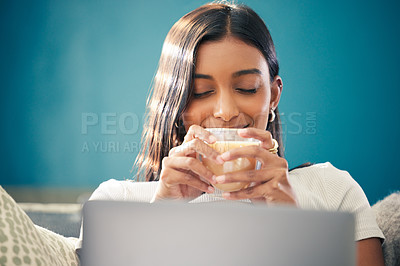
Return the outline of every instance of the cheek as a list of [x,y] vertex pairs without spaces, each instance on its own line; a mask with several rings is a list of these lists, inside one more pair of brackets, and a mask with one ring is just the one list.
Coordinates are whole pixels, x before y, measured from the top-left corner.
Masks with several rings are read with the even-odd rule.
[[255,128],[264,129],[266,128],[268,122],[269,110],[269,94],[264,93],[256,97],[255,97],[253,101],[248,101],[246,105],[247,105],[247,115],[251,116],[254,122],[254,126]]
[[[244,97],[239,94],[235,100],[239,109],[241,113],[250,118],[254,122],[253,127],[263,129],[265,129],[268,123],[270,95],[265,91],[252,98]],[[213,115],[213,110],[215,107],[215,103],[212,101],[207,101],[203,100],[201,101],[195,101],[191,102],[182,116],[183,123],[186,130],[186,132],[191,125],[201,125],[203,121]]]
[[186,131],[187,131],[190,126],[193,125],[200,125],[202,121],[212,114],[212,107],[208,106],[210,105],[206,103],[201,103],[197,101],[190,103],[185,112],[183,113],[182,118]]

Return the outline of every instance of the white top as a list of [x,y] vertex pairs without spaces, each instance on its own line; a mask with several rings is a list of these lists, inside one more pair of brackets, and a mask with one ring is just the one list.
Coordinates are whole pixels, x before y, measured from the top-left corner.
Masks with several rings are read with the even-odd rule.
[[[375,214],[370,207],[368,200],[363,191],[356,181],[352,178],[348,172],[337,169],[331,163],[327,162],[289,171],[288,179],[297,198],[300,208],[307,209],[352,212],[355,216],[355,241],[373,237],[384,239],[384,237],[376,222]],[[121,181],[111,179],[101,184],[94,192],[89,200],[106,200],[127,201],[150,202],[156,190],[158,182],[134,182],[129,180]],[[197,198],[193,199],[188,203],[202,203],[216,201],[223,201],[229,204],[230,200],[225,200],[221,195],[221,191],[217,189],[213,194],[203,194]],[[81,246],[81,241],[78,241],[77,248]],[[242,202],[251,202],[247,200]]]

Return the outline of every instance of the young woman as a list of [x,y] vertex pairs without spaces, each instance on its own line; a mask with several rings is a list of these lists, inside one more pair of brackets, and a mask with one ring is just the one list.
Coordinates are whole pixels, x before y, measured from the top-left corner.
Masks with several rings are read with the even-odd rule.
[[[147,122],[143,130],[142,148],[136,161],[138,180],[154,181],[146,193],[151,194],[151,202],[167,199],[181,199],[193,202],[204,202],[216,200],[241,200],[252,202],[291,204],[303,208],[335,210],[343,210],[353,212],[356,218],[356,236],[359,265],[384,265],[380,241],[383,237],[363,191],[347,172],[336,169],[330,163],[318,164],[289,171],[287,162],[284,158],[278,106],[283,87],[273,41],[267,28],[259,16],[250,8],[240,5],[212,3],[202,6],[187,14],[174,25],[166,37],[148,105]],[[242,137],[260,139],[261,146],[242,147],[220,154],[205,144],[215,142],[215,137],[204,129],[209,127],[240,128],[239,133]],[[221,163],[240,157],[252,157],[261,162],[261,169],[216,176],[197,159],[197,153]],[[139,183],[112,180],[104,183],[94,192],[91,199],[103,199],[126,200],[133,199],[133,186],[147,187]],[[213,184],[236,181],[253,182],[254,186],[231,193],[223,193],[213,188]]]

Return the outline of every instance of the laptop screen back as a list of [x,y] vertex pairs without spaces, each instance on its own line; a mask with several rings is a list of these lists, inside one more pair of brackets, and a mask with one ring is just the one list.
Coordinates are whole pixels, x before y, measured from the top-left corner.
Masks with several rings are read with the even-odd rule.
[[241,265],[296,265],[300,266],[327,265],[355,265],[354,218],[348,213],[303,210],[286,207],[264,207],[245,204],[222,206],[218,204],[196,204],[174,203],[154,204],[130,202],[100,201],[89,201],[84,207],[82,265]]

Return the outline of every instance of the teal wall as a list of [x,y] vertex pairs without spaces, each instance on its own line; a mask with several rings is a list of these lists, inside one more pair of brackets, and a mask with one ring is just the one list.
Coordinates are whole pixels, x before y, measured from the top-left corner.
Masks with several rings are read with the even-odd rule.
[[[138,151],[145,103],[150,85],[155,72],[163,41],[169,29],[181,16],[205,2],[201,1],[71,1],[2,1],[0,5],[1,129],[2,150],[0,172],[0,185],[93,187],[110,178],[130,178],[130,170]],[[283,114],[287,159],[292,167],[307,161],[316,162],[329,161],[338,168],[347,170],[361,185],[372,203],[394,190],[400,189],[400,179],[395,169],[399,159],[400,142],[398,138],[399,125],[400,57],[400,24],[398,18],[400,8],[399,1],[284,1],[280,0],[262,1],[250,0],[245,2],[259,13],[269,27],[276,45],[285,87],[279,109]]]

